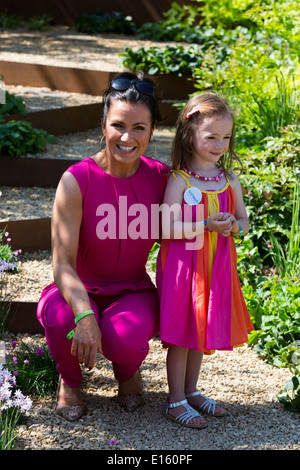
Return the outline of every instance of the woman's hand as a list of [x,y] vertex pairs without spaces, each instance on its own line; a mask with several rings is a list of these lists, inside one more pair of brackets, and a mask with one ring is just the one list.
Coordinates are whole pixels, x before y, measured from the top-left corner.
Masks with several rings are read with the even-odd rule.
[[97,353],[102,353],[101,334],[100,330],[94,315],[89,315],[79,320],[76,327],[72,342],[71,353],[74,356],[78,356],[79,363],[84,364],[90,370],[94,367]]
[[217,232],[221,234],[226,237],[230,235],[232,229],[236,222],[236,218],[231,214],[226,212],[227,213],[222,213],[214,214],[207,219],[207,226],[208,230]]

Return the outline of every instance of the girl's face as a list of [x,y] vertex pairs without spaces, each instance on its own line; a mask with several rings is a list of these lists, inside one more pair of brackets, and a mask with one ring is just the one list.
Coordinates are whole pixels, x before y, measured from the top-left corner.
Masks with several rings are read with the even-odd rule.
[[219,116],[206,117],[202,120],[201,124],[197,126],[194,132],[192,141],[194,150],[193,159],[195,164],[206,165],[211,163],[216,164],[221,157],[228,149],[232,133],[233,121],[231,117],[227,115]]
[[134,165],[142,154],[145,152],[153,132],[151,125],[151,116],[150,111],[145,104],[133,104],[128,102],[117,100],[113,100],[108,111],[105,123],[102,128],[104,136],[106,137],[106,154],[111,164],[117,166]]

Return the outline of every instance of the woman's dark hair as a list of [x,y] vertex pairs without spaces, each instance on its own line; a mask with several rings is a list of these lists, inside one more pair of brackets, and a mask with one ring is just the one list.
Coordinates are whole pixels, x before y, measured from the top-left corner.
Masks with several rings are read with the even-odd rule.
[[103,97],[104,105],[103,103],[102,122],[104,125],[112,100],[117,100],[129,102],[129,103],[142,104],[146,105],[150,112],[151,116],[151,124],[152,129],[158,121],[162,120],[159,108],[159,99],[157,95],[156,85],[153,80],[148,77],[142,72],[123,72],[114,77],[113,81],[118,78],[126,78],[130,80],[142,81],[146,81],[152,84],[155,89],[155,97],[141,93],[133,84],[125,90],[116,90],[110,85],[108,89],[104,92]]

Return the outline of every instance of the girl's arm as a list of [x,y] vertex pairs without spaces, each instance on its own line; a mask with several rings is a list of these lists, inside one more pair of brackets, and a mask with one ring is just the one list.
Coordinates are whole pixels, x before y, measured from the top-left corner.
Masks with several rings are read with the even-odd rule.
[[[168,239],[192,239],[196,236],[204,232],[204,227],[203,220],[192,222],[182,221],[182,204],[184,192],[186,189],[186,182],[180,175],[176,175],[176,179],[171,175],[168,181],[164,197],[164,201],[162,209],[162,237]],[[207,220],[207,228],[212,231],[219,231],[221,222],[217,222],[221,215],[220,212],[211,216]],[[229,222],[223,222],[224,225]]]
[[242,228],[245,236],[249,231],[249,221],[248,217],[244,203],[241,185],[237,176],[232,173],[232,179],[230,183],[234,191],[236,204],[235,213],[235,221],[232,226],[231,233],[238,234],[240,230],[238,224],[240,224]]
[[[76,262],[79,238],[79,234],[82,215],[82,202],[81,193],[77,181],[71,173],[66,172],[62,177],[58,186],[54,203],[52,217],[52,251],[54,280],[60,292],[72,310],[75,316],[80,313],[91,308],[89,297],[87,292],[76,272]],[[75,334],[73,338],[71,351],[74,356],[78,353],[79,362],[84,362],[87,367],[93,368],[97,351],[101,353],[101,337],[99,328],[94,315],[88,315],[80,320],[77,324]]]

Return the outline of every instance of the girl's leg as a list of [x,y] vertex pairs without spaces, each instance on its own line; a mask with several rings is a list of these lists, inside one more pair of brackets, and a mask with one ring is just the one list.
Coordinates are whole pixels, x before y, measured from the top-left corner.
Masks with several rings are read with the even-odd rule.
[[[187,395],[196,391],[197,391],[197,384],[199,376],[201,365],[203,358],[203,353],[192,350],[188,350],[187,365],[185,381],[185,394]],[[188,397],[188,403],[192,406],[194,406],[201,411],[201,406],[206,402],[206,397],[199,395]],[[223,414],[225,410],[221,406],[216,403],[214,410],[214,415],[219,415]]]
[[169,389],[169,402],[172,403],[180,401],[185,398],[185,390],[184,388],[186,372],[187,360],[187,356],[188,350],[184,348],[177,346],[173,346],[168,349],[167,358],[167,374]]
[[203,358],[203,353],[192,350],[188,350],[187,363],[185,382],[185,394],[191,393],[197,390],[197,384],[199,376],[201,365]]
[[[185,386],[187,373],[190,368],[188,364],[188,356],[189,350],[178,346],[173,346],[169,348],[167,356],[167,373],[169,389],[169,396],[168,400],[169,404],[175,403],[185,399]],[[176,406],[178,407],[168,409],[168,413],[175,418],[186,411],[183,406]],[[206,421],[200,416],[191,419],[190,424],[195,425],[205,425]]]

